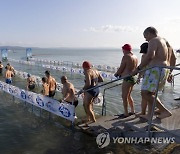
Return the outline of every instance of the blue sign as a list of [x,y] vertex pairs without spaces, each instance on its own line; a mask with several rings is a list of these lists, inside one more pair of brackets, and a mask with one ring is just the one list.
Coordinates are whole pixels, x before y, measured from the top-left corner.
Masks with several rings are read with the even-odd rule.
[[46,105],[46,107],[50,109],[51,111],[56,112],[56,110],[57,109],[53,108],[53,106],[52,102],[47,102]]
[[8,50],[6,49],[1,49],[1,52],[2,60],[7,60],[8,54]]
[[39,106],[43,107],[44,105],[44,103],[42,99],[38,96],[37,95],[36,101]]
[[65,117],[70,117],[71,115],[70,111],[65,107],[64,106],[62,103],[61,106],[59,108],[59,112]]
[[21,98],[26,99],[26,93],[23,91],[21,91]]
[[30,48],[26,48],[26,56],[27,58],[31,58],[32,56],[32,49]]

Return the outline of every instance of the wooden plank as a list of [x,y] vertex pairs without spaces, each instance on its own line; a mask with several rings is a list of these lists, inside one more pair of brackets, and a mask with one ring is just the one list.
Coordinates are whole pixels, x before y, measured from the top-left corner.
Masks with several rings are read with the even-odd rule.
[[172,114],[172,116],[162,119],[154,120],[153,123],[154,124],[159,126],[168,130],[176,130],[180,129],[180,108],[175,109],[171,110]]

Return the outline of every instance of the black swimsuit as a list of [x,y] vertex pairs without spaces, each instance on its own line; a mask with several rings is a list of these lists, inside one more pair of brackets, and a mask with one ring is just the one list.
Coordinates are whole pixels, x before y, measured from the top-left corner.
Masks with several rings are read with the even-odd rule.
[[86,88],[88,89],[93,88],[92,90],[88,90],[87,92],[94,97],[97,97],[99,94],[99,88],[100,87],[96,88],[93,87],[97,87],[99,85],[97,84],[94,86],[93,84],[94,82],[98,82],[98,78],[93,78],[95,79],[91,79],[91,83],[90,87]]

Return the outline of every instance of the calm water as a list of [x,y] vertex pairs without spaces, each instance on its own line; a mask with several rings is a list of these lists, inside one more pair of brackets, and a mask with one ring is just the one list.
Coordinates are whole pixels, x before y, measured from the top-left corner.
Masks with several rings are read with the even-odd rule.
[[[112,145],[102,150],[98,149],[94,138],[87,136],[76,129],[72,130],[68,122],[56,116],[51,116],[51,120],[49,120],[49,114],[43,110],[40,118],[40,109],[34,108],[33,114],[31,111],[31,106],[17,100],[13,103],[12,97],[7,94],[0,92],[0,106],[1,104],[0,113],[0,153],[24,153],[31,154],[51,153],[49,154],[58,153],[104,153],[110,151],[117,152],[117,148]],[[89,60],[93,64],[97,64],[113,66],[119,66],[122,56],[122,51],[118,49],[39,49],[37,50],[33,50],[33,57],[52,60],[69,61],[81,63],[85,60]],[[107,107],[107,114],[112,115],[123,112],[121,94],[121,87],[119,86],[107,91],[106,95]],[[165,87],[165,93],[160,93],[160,97],[162,101],[167,100],[163,103],[170,109],[179,105],[172,99],[179,96],[180,86],[180,76],[175,77],[175,87],[173,88],[167,83]],[[40,67],[24,65],[16,63],[12,63],[16,70],[28,72],[34,75],[44,76],[44,69]],[[83,87],[84,81],[83,76],[77,75],[73,75],[66,73],[70,81],[79,89]],[[140,111],[140,104],[141,100],[140,93],[140,85],[135,85],[132,95],[135,102],[135,107],[137,111]],[[8,57],[15,59],[20,59],[25,56],[25,51],[22,50],[18,51],[10,52]],[[23,88],[27,87],[25,81],[15,76],[13,84],[19,87]],[[79,119],[83,118],[85,114],[82,105],[81,101],[76,110],[77,115]],[[64,75],[61,71],[50,71],[59,83],[60,81],[60,76]],[[101,107],[95,106],[96,117],[101,115]],[[134,50],[134,54],[140,59],[141,55],[139,54],[138,50]],[[58,100],[61,96],[58,92],[56,97]],[[177,57],[177,63],[180,63],[180,57]],[[39,93],[41,89],[37,87],[36,91]],[[4,77],[0,76],[0,80],[4,81]],[[104,91],[102,87],[100,91]],[[106,86],[107,87],[113,84]]]

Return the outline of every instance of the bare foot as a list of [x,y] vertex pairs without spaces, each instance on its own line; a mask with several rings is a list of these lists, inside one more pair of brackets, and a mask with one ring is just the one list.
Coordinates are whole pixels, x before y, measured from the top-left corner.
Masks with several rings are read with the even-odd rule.
[[169,117],[173,114],[169,111],[163,111],[165,112],[160,112],[160,113],[157,117],[161,119],[168,117]]

